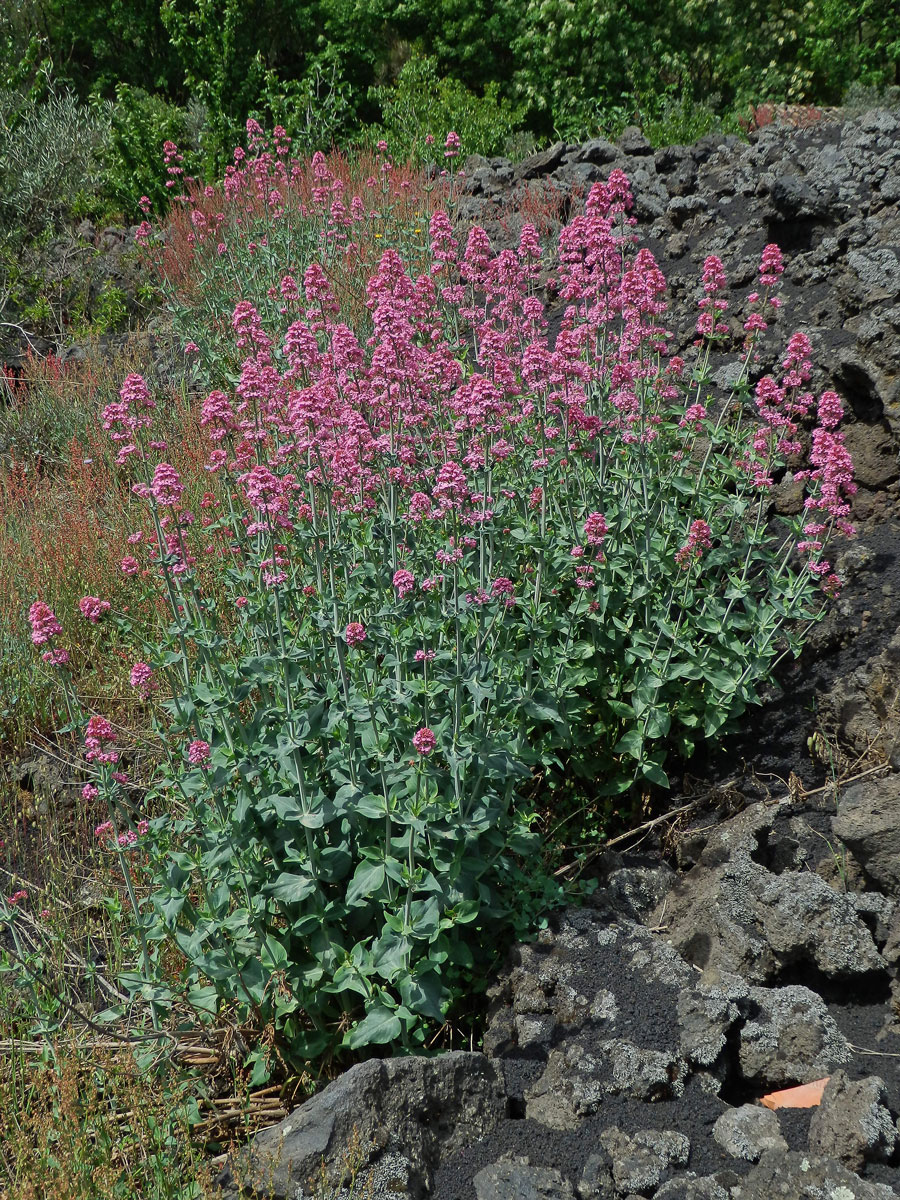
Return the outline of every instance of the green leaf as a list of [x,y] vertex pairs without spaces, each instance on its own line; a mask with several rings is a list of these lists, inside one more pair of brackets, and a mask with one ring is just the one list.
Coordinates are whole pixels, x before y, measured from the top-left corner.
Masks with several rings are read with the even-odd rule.
[[444,997],[444,989],[439,976],[433,972],[429,972],[417,978],[407,977],[399,981],[398,988],[403,1004],[415,1013],[419,1013],[438,1021],[443,1020],[444,1014],[441,1001]]
[[669,779],[665,772],[660,765],[651,761],[649,761],[643,765],[641,769],[643,776],[651,782],[662,787],[669,787]]
[[362,795],[352,803],[352,810],[360,815],[374,819],[383,818],[387,812],[387,806],[385,796],[374,794]]
[[299,820],[303,813],[296,796],[269,795],[259,807],[264,814],[270,806],[281,821],[291,820]]
[[[386,980],[390,982],[395,978],[398,972],[406,970],[407,961],[411,947],[411,943],[409,939],[398,934],[390,929],[386,929],[373,945],[373,965],[376,971]],[[386,914],[386,923],[392,914]]]
[[379,1045],[388,1043],[398,1038],[402,1031],[402,1024],[397,1014],[378,1002],[370,1009],[365,1018],[346,1034],[343,1045],[352,1050],[358,1049],[371,1045]]
[[261,957],[267,967],[277,970],[285,967],[288,963],[288,956],[284,946],[273,936],[268,934],[261,949]]
[[729,715],[728,711],[717,707],[708,707],[704,713],[703,718],[703,732],[705,737],[709,738],[718,732],[718,731],[727,720]]
[[667,710],[661,707],[653,710],[645,716],[644,727],[645,738],[655,739],[667,736],[671,727],[671,716]]
[[187,1000],[195,1009],[212,1015],[216,1014],[218,1007],[218,991],[215,987],[207,985],[203,986],[197,985],[187,990]]
[[522,705],[522,709],[527,715],[539,720],[549,721],[555,724],[563,724],[563,719],[556,704],[550,696],[536,692],[533,697],[527,698]]
[[298,903],[309,897],[316,889],[316,881],[308,875],[300,875],[281,872],[273,883],[264,885],[262,891],[277,900],[289,903]]
[[346,903],[351,907],[357,905],[361,899],[367,898],[380,889],[384,883],[385,871],[383,863],[363,861],[357,868],[346,892]]
[[628,730],[619,740],[614,747],[614,752],[617,753],[627,754],[636,759],[640,759],[643,748],[644,737],[640,729],[633,728]]
[[319,876],[328,882],[337,882],[346,877],[352,863],[352,857],[349,851],[343,846],[330,846],[320,851],[319,858]]
[[732,694],[735,689],[735,679],[724,670],[708,668],[704,669],[704,677],[711,685],[726,697]]
[[430,940],[437,931],[440,917],[440,907],[436,896],[431,896],[424,900],[414,901],[410,906],[410,925],[412,936],[420,940]]
[[325,823],[326,815],[321,808],[316,810],[301,814],[299,818],[300,824],[309,829],[321,829]]

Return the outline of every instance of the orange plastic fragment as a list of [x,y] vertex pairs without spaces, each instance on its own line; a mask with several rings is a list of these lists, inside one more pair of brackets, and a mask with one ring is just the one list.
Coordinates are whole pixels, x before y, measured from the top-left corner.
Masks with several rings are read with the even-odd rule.
[[802,1085],[770,1093],[761,1098],[761,1103],[768,1108],[774,1110],[781,1108],[808,1108],[820,1105],[823,1093],[830,1077],[825,1078]]

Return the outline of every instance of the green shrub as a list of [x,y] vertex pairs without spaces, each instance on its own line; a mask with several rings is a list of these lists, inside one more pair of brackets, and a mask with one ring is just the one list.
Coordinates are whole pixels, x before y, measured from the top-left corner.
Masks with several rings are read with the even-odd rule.
[[23,104],[18,92],[0,92],[0,226],[7,230],[19,228],[32,235],[59,223],[69,214],[75,197],[97,193],[102,177],[101,156],[109,135],[109,107],[104,105],[86,106],[67,91],[51,91],[43,100],[27,99]]
[[139,202],[142,196],[149,197],[153,212],[164,213],[171,199],[164,186],[163,149],[165,141],[173,141],[185,153],[188,173],[196,173],[199,168],[199,145],[205,120],[205,113],[196,107],[186,109],[175,105],[160,97],[122,83],[116,87],[116,99],[110,110],[110,136],[105,147],[103,189],[111,201],[121,209],[129,220],[140,217]]
[[[459,135],[463,154],[476,153],[490,156],[504,153],[511,136],[522,120],[523,110],[512,105],[500,95],[500,84],[493,82],[486,84],[483,96],[476,95],[456,79],[439,76],[435,59],[415,57],[405,64],[394,86],[376,88],[372,94],[382,109],[381,123],[369,131],[371,141],[386,140],[392,155],[404,159],[410,156],[422,162],[441,156],[445,137],[451,129]],[[426,147],[425,138],[430,135],[437,144],[436,151]]]
[[[468,999],[506,941],[525,932],[560,895],[537,827],[535,777],[579,780],[586,797],[570,841],[597,844],[607,806],[636,802],[648,786],[667,787],[667,760],[720,733],[754,702],[778,659],[797,650],[840,584],[825,556],[831,533],[844,531],[853,487],[836,394],[809,395],[809,339],[793,335],[778,379],[747,380],[783,268],[778,247],[766,246],[737,381],[720,391],[709,366],[725,332],[725,269],[713,256],[704,262],[695,355],[667,358],[660,320],[665,282],[650,253],[633,247],[628,180],[615,171],[560,233],[556,283],[571,307],[552,349],[540,294],[543,252],[533,226],[524,226],[519,247],[493,256],[485,232],[473,229],[462,253],[446,212],[435,211],[415,270],[383,234],[424,233],[380,222],[318,155],[307,183],[250,127],[259,155],[229,173],[226,206],[243,221],[208,223],[222,200],[198,190],[164,242],[174,269],[206,275],[210,258],[243,262],[230,303],[211,290],[188,311],[213,389],[199,406],[208,490],[197,507],[173,458],[146,380],[133,372],[102,416],[138,510],[117,550],[134,591],[129,607],[165,607],[172,624],[163,639],[148,635],[130,680],[146,701],[155,700],[160,749],[168,758],[154,793],[157,819],[135,820],[111,722],[96,713],[85,727],[86,771],[110,815],[103,832],[127,879],[131,847],[150,855],[153,908],[131,895],[143,959],[127,986],[163,1008],[180,994],[207,1012],[222,1006],[274,1031],[287,1062],[390,1043],[417,1048]],[[78,712],[62,628],[44,602],[30,610],[35,641],[59,668],[71,711]],[[773,521],[770,489],[786,468],[805,482],[805,506],[797,518]],[[156,966],[168,941],[182,953],[185,972],[171,995]],[[382,202],[410,198],[414,186],[382,159]],[[342,272],[371,238],[382,242],[362,279]],[[299,196],[306,225],[289,258],[277,259],[296,229]],[[191,229],[193,258],[176,253],[180,227]],[[88,596],[80,609],[99,624],[103,600]],[[135,635],[133,619],[109,612],[104,619]]]
[[639,109],[638,122],[645,135],[654,147],[677,145],[689,145],[710,132],[731,133],[738,134],[743,131],[735,113],[721,113],[721,98],[716,94],[703,101],[695,100],[689,86],[683,86],[681,90],[671,89],[663,95],[649,97]]
[[[46,92],[50,77],[50,63],[46,53],[46,42],[35,33],[35,7],[27,0],[5,5],[0,15],[0,94],[12,93],[18,97],[20,103],[41,98]],[[16,124],[18,117],[16,106],[4,104],[3,125],[8,129]]]
[[317,151],[326,152],[347,139],[356,126],[356,112],[349,85],[344,76],[342,59],[338,51],[330,47],[309,65],[301,79],[284,81],[271,69],[266,71],[260,89],[259,100],[251,115],[268,127],[280,126],[291,139],[293,154],[310,155]]

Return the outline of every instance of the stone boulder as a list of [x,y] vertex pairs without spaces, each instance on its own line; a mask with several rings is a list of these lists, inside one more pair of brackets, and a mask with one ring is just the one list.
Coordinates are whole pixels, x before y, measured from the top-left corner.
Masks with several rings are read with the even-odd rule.
[[609,1156],[613,1181],[616,1191],[623,1196],[631,1193],[648,1194],[657,1188],[673,1167],[686,1165],[690,1154],[690,1141],[686,1136],[672,1131],[640,1130],[631,1135],[614,1126],[604,1130],[600,1137],[600,1143]]
[[574,1200],[575,1194],[572,1185],[556,1169],[531,1165],[527,1158],[498,1162],[483,1169],[474,1177],[473,1183],[476,1200]]
[[824,1002],[817,994],[802,986],[796,985],[777,989],[749,988],[745,1011],[747,1015],[739,1034],[738,1055],[742,1079],[755,1085],[779,1088],[820,1079],[839,1064],[849,1061],[852,1055],[848,1042],[839,1031]]
[[713,1128],[713,1136],[716,1142],[728,1154],[737,1159],[756,1162],[768,1151],[787,1151],[788,1145],[781,1133],[780,1124],[776,1113],[756,1105],[748,1104],[725,1112],[716,1122]]
[[863,781],[852,785],[842,792],[837,813],[832,822],[833,835],[848,847],[871,885],[893,897],[900,898],[900,774],[892,774],[880,779]]
[[896,1200],[896,1192],[887,1185],[862,1179],[833,1158],[815,1157],[798,1152],[771,1151],[763,1155],[759,1164],[737,1185],[731,1188],[731,1200],[827,1200]]
[[226,1166],[217,1183],[229,1196],[249,1187],[274,1200],[292,1200],[315,1189],[322,1172],[338,1187],[347,1169],[348,1146],[359,1147],[357,1186],[386,1173],[378,1166],[390,1155],[391,1175],[405,1175],[404,1195],[426,1197],[434,1170],[442,1158],[488,1134],[508,1113],[501,1071],[480,1053],[453,1052],[434,1058],[415,1057],[369,1061],[355,1065],[279,1123],[257,1134],[249,1147]]
[[885,965],[866,926],[847,896],[836,892],[818,875],[794,871],[773,874],[753,858],[779,810],[789,807],[784,803],[771,809],[757,805],[713,833],[694,868],[681,878],[652,916],[651,923],[666,927],[666,939],[684,959],[702,969],[736,974],[755,984],[775,984],[784,970],[805,963],[828,978],[840,980],[884,970]]
[[849,1170],[860,1171],[866,1162],[890,1159],[896,1151],[900,1137],[893,1118],[887,1106],[885,1084],[880,1078],[873,1076],[854,1082],[842,1071],[837,1071],[826,1086],[821,1103],[812,1116],[809,1133],[809,1146],[812,1153],[829,1155],[840,1160]]

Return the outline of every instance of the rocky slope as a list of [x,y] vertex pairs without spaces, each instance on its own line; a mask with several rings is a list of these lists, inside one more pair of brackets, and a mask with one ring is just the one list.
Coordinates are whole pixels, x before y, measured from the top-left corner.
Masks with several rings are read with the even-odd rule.
[[[364,1165],[353,1195],[436,1197],[440,1200],[637,1200],[770,1200],[775,1195],[806,1200],[890,1200],[900,1188],[900,1032],[891,1000],[900,954],[900,777],[887,770],[844,791],[837,812],[831,794],[751,804],[735,817],[691,831],[675,864],[638,865],[608,854],[594,904],[565,912],[532,944],[515,948],[508,968],[491,988],[492,1010],[482,1052],[372,1062],[356,1066],[280,1124],[256,1137],[251,1157],[230,1169],[283,1197],[313,1196],[323,1157],[337,1184],[345,1148],[356,1138]],[[757,1102],[764,1093],[825,1077],[830,1077],[819,1107],[772,1112]],[[836,886],[829,842],[852,846],[861,890]]]
[[[719,254],[733,284],[734,352],[719,364],[719,382],[727,384],[763,244],[776,240],[786,253],[785,302],[765,372],[794,328],[810,334],[819,364],[815,385],[840,391],[852,412],[847,432],[860,486],[853,513],[861,532],[838,563],[847,581],[841,600],[797,663],[782,671],[765,704],[717,754],[691,765],[696,808],[667,838],[643,843],[646,857],[606,855],[597,865],[600,884],[592,906],[566,912],[532,944],[518,947],[491,990],[491,1015],[482,1053],[372,1061],[356,1066],[234,1159],[221,1180],[235,1196],[238,1176],[287,1198],[313,1193],[323,1160],[341,1197],[341,1165],[354,1141],[359,1172],[352,1194],[464,1200],[772,1200],[886,1200],[900,1193],[900,691],[898,465],[900,406],[900,112],[882,111],[795,128],[773,124],[745,143],[729,137],[654,152],[634,129],[617,144],[558,145],[518,166],[499,160],[468,162],[462,218],[484,224],[498,247],[516,236],[516,211],[545,209],[554,197],[562,220],[591,183],[620,166],[631,178],[641,230],[670,281],[676,346],[690,344],[703,257]],[[758,1103],[765,1093],[829,1076],[820,1105],[774,1112]],[[776,502],[785,513],[798,501],[788,482]]]

